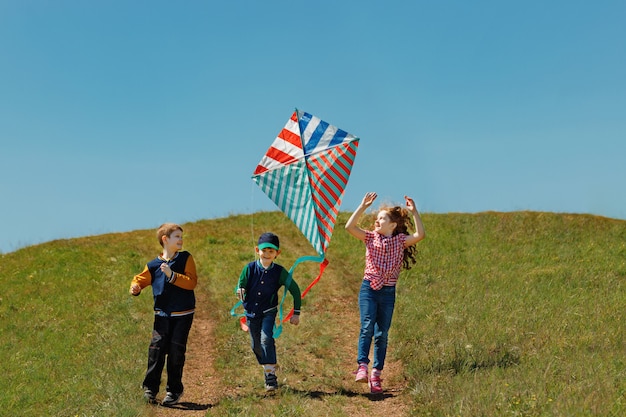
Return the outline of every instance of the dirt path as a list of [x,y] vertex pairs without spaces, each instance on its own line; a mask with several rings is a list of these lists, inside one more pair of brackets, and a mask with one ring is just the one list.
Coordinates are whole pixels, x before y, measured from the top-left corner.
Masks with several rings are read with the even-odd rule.
[[[172,417],[196,417],[205,416],[209,408],[218,402],[222,394],[218,388],[222,386],[213,369],[214,353],[211,344],[207,342],[213,338],[213,324],[206,310],[198,309],[195,314],[194,321],[190,333],[184,370],[183,381],[185,385],[185,392],[180,403],[172,407],[155,406],[153,415],[157,417],[165,416]],[[209,305],[204,293],[196,291],[197,305]]]
[[407,415],[409,400],[404,396],[407,386],[402,370],[402,362],[392,360],[393,342],[391,337],[385,367],[382,375],[384,392],[380,395],[371,395],[367,384],[354,382],[354,376],[350,373],[356,370],[355,356],[356,356],[358,330],[360,326],[358,315],[358,306],[355,299],[352,308],[333,308],[333,314],[336,318],[336,322],[341,324],[341,328],[350,330],[339,332],[335,340],[337,351],[343,352],[343,361],[346,365],[344,373],[346,376],[341,386],[349,392],[355,393],[349,405],[344,407],[344,411],[352,416],[363,416],[363,410],[375,405],[375,412],[366,414],[399,417]]
[[[214,371],[213,364],[215,355],[209,342],[213,336],[213,323],[206,311],[198,310],[190,334],[183,380],[185,384],[185,393],[180,403],[172,407],[154,406],[152,415],[156,417],[202,417],[228,393],[223,390],[224,385]],[[339,382],[343,389],[352,398],[343,409],[346,414],[356,416],[362,415],[363,410],[375,406],[375,415],[399,416],[407,415],[406,383],[402,373],[402,363],[391,360],[389,353],[383,377],[384,394],[380,395],[370,395],[366,384],[354,383],[351,374],[353,366],[356,343],[354,331],[359,329],[358,316],[350,309],[338,308],[333,314],[337,323],[342,323],[342,327],[351,331],[338,332],[335,342],[335,353],[341,352],[345,365],[346,380]],[[205,295],[197,291],[198,305],[208,305]],[[390,343],[389,352],[394,348]],[[334,395],[330,392],[325,395]]]

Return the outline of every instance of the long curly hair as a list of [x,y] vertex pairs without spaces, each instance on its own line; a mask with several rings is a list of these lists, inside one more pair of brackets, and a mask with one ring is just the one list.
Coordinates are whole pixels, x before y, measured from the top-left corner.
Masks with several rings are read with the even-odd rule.
[[[398,206],[391,206],[387,207],[382,207],[379,211],[385,211],[388,215],[391,221],[397,224],[397,225],[393,233],[394,236],[401,233],[408,235],[410,234],[409,227],[414,227],[410,212],[405,208]],[[404,248],[402,269],[408,270],[412,268],[412,266],[416,264],[416,259],[417,249],[415,245]]]

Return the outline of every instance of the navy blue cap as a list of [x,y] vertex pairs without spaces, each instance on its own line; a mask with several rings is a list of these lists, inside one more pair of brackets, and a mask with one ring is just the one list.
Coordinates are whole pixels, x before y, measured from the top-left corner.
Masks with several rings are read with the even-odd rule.
[[272,248],[278,250],[279,250],[279,237],[272,233],[268,232],[261,235],[258,240],[258,249]]

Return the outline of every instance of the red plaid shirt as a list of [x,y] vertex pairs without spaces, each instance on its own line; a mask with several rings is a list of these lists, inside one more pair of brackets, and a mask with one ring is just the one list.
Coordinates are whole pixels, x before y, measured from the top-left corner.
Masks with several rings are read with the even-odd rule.
[[404,245],[407,235],[402,233],[393,236],[387,237],[376,232],[366,231],[365,241],[366,249],[366,261],[364,279],[368,280],[372,289],[378,290],[385,286],[395,286],[401,270],[404,252]]

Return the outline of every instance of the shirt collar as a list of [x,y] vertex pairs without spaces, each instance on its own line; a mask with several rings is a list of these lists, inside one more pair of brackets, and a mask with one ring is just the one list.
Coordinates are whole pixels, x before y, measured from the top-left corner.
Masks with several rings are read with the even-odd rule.
[[159,259],[163,260],[164,261],[169,262],[175,259],[176,259],[179,254],[179,251],[177,251],[173,257],[169,259],[164,258],[162,254],[159,255]]
[[261,268],[265,270],[269,270],[273,268],[274,266],[274,262],[271,263],[269,267],[265,268],[261,262],[261,260],[259,259],[257,259],[257,265]]

